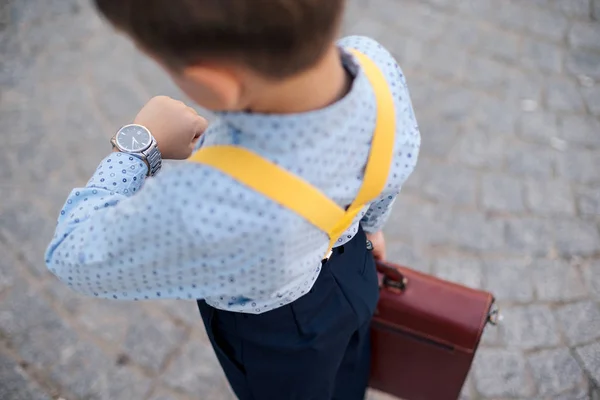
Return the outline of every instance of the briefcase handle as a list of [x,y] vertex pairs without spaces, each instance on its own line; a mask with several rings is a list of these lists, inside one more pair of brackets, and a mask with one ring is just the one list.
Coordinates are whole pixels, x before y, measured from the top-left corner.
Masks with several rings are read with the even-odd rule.
[[[379,275],[379,286],[393,292],[400,294],[406,290],[408,284],[408,280],[398,267],[379,261],[376,264],[377,271]],[[487,316],[487,323],[494,326],[501,322],[503,318],[499,311],[499,310],[494,301],[493,301]]]
[[389,265],[381,262],[377,262],[376,265],[378,273],[381,274],[380,279],[380,288],[386,288],[394,291],[403,292],[406,288],[407,283],[408,285],[408,280],[402,273],[398,268]]

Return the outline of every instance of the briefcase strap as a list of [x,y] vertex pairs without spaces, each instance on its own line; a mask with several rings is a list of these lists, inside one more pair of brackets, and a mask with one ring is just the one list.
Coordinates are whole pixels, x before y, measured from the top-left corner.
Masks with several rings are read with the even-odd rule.
[[351,50],[361,64],[362,68],[373,88],[377,103],[376,125],[373,136],[369,155],[361,188],[351,205],[345,210],[308,182],[245,148],[227,145],[202,147],[190,157],[189,161],[201,163],[215,168],[296,213],[327,234],[330,240],[328,254],[339,237],[349,228],[360,211],[383,191],[387,181],[392,161],[395,141],[396,119],[393,96],[383,74],[374,62],[363,54],[355,50]]

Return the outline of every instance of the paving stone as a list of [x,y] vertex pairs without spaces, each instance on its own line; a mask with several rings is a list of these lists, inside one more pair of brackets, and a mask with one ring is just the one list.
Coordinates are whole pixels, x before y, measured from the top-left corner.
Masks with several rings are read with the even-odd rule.
[[185,331],[165,318],[158,318],[145,314],[136,319],[135,323],[130,326],[125,338],[124,349],[128,355],[137,362],[152,370],[157,371],[161,368],[164,363],[167,356],[180,346],[185,338]]
[[473,374],[469,373],[461,391],[460,395],[458,400],[475,400],[478,396],[476,392],[474,383]]
[[43,262],[43,255],[48,243],[54,232],[55,223],[47,217],[34,198],[23,193],[27,190],[23,187],[13,187],[8,191],[3,191],[3,196],[0,217],[0,235],[6,238],[8,245],[14,247],[16,255],[24,260],[24,266],[33,274],[41,278],[46,277],[48,273]]
[[178,357],[176,358],[163,375],[163,379],[166,384],[172,387],[199,398],[207,398],[211,391],[212,386],[224,378],[217,359],[210,345],[201,342],[192,338],[182,349]]
[[464,87],[451,85],[452,86],[445,87],[443,91],[437,93],[435,97],[431,99],[430,107],[435,108],[437,117],[443,120],[457,123],[466,121],[468,118],[472,117],[473,111],[477,103],[478,97],[476,93],[472,90],[463,88]]
[[590,392],[589,385],[587,382],[582,385],[573,389],[567,391],[558,395],[552,396],[552,400],[594,400],[590,397],[589,390]]
[[569,24],[569,20],[563,16],[557,14],[545,9],[537,9],[521,7],[515,9],[511,15],[515,16],[516,12],[523,20],[523,24],[527,30],[551,40],[562,41],[566,35]]
[[510,79],[508,85],[502,92],[505,99],[515,102],[520,102],[524,100],[528,100],[533,101],[537,104],[541,104],[543,88],[544,86],[544,77],[538,73],[531,71],[514,70],[510,75]]
[[446,258],[440,258],[435,261],[433,269],[434,274],[439,277],[447,280],[475,288],[481,288],[483,283],[483,273],[481,261],[474,259]]
[[362,0],[357,2],[348,2],[346,7],[344,11],[344,16],[342,17],[350,23],[354,23],[360,19],[361,17],[365,15],[365,9],[367,2]]
[[179,400],[179,397],[175,397],[175,395],[168,393],[164,393],[166,392],[162,391],[152,395],[149,400]]
[[116,367],[118,368],[106,369],[108,371],[102,381],[103,385],[96,389],[92,398],[105,399],[137,399],[145,398],[151,387],[151,380],[125,367]]
[[[121,126],[131,122],[144,104],[144,100],[150,100],[142,98],[141,94],[137,93],[131,84],[123,79],[115,78],[113,72],[115,69],[112,65],[99,64],[92,69],[92,86],[98,91],[106,91],[113,94],[110,96],[95,95],[95,100],[103,117],[114,126]],[[112,75],[110,81],[106,75]]]
[[482,186],[482,204],[486,209],[494,211],[520,212],[524,211],[523,194],[523,188],[520,180],[506,175],[487,175],[483,177]]
[[525,184],[525,191],[528,208],[538,215],[550,215],[554,214],[575,215],[575,202],[571,187],[567,182],[562,181],[540,180],[535,181],[530,181]]
[[583,279],[576,265],[567,262],[562,260],[537,260],[533,263],[532,270],[533,284],[537,294],[537,298],[543,301],[568,301],[582,298],[587,294]]
[[493,1],[489,0],[482,1],[466,1],[454,2],[452,5],[456,7],[460,11],[467,14],[471,17],[478,17],[475,19],[482,19],[491,16],[496,10],[494,6]]
[[560,73],[562,70],[563,55],[559,47],[548,43],[531,39],[525,39],[522,45],[521,54],[523,65],[531,69],[538,70],[549,73]]
[[409,244],[405,242],[392,240],[387,239],[386,244],[387,245],[386,250],[387,251],[386,258],[391,262],[406,266],[421,272],[427,273],[431,273],[432,268],[430,259],[425,255],[425,251],[415,244]]
[[[484,29],[480,29],[477,33],[478,41],[478,49],[480,53],[486,54],[498,58],[502,60],[511,61],[518,59],[520,38],[518,34],[497,28],[492,26],[486,25]],[[498,71],[503,68],[495,67]]]
[[14,280],[13,273],[13,269],[17,268],[17,262],[9,248],[0,241],[0,254],[2,255],[0,258],[0,293],[4,290],[12,287]]
[[444,157],[451,151],[458,139],[458,126],[430,119],[426,119],[421,122],[419,127],[421,132],[425,132],[422,137],[421,152],[425,154]]
[[600,27],[598,24],[591,22],[576,21],[571,28],[568,36],[570,45],[577,48],[588,48],[596,50],[600,50]]
[[445,165],[434,164],[428,169],[423,169],[418,172],[418,180],[421,191],[428,197],[440,202],[461,205],[475,205],[477,177],[476,173],[468,169],[457,167],[453,168],[449,168]]
[[481,340],[481,345],[485,347],[502,347],[506,346],[503,333],[501,329],[497,326],[491,326],[489,325],[485,327]]
[[37,296],[33,288],[25,285],[13,288],[7,299],[0,304],[0,326],[10,338],[10,343],[25,361],[47,374],[53,380],[76,396],[91,399],[121,398],[126,399],[143,398],[145,392],[149,389],[150,381],[128,368],[115,368],[115,361],[95,346],[82,340],[74,330],[63,322],[61,317],[52,310],[43,299]]
[[488,218],[480,213],[465,213],[455,212],[452,216],[449,228],[450,236],[454,243],[460,247],[467,250],[482,251],[498,250],[504,248],[504,239],[503,235],[504,225],[502,221],[496,219]]
[[493,20],[506,27],[516,30],[531,32],[548,40],[560,41],[565,35],[568,25],[568,20],[562,15],[543,8],[523,7],[520,2],[503,2],[501,7],[496,2],[492,1],[488,17]]
[[201,327],[203,326],[196,301],[178,300],[163,300],[160,304],[167,314],[183,323],[193,327]]
[[518,106],[513,100],[505,100],[493,97],[485,97],[481,96],[472,109],[470,115],[474,124],[474,129],[481,129],[491,134],[508,135],[514,131],[517,120],[517,116]]
[[596,147],[600,147],[600,121],[597,119],[592,117],[574,116],[565,116],[560,119],[560,132],[559,137],[570,143],[582,145],[588,148]]
[[483,132],[470,132],[462,135],[457,139],[450,155],[450,160],[457,163],[464,164],[470,167],[491,168],[499,168],[502,164],[503,160],[503,156],[506,150],[505,139],[502,135],[490,134]]
[[506,241],[508,249],[521,253],[537,256],[543,256],[547,255],[554,244],[553,226],[548,221],[531,218],[509,219],[506,224]]
[[[453,18],[448,20],[446,28],[443,36],[439,38],[440,42],[445,44],[450,47],[459,47],[464,49],[469,48],[474,48],[479,43],[481,43],[481,49],[486,48],[487,41],[483,40],[484,30],[485,25],[476,20],[472,20],[467,18]],[[445,2],[450,3],[446,0],[432,0],[435,2]]]
[[[435,245],[441,245],[451,243],[455,234],[455,226],[451,215],[442,207],[425,204],[421,198],[412,198],[406,195],[400,196],[397,201],[393,212],[390,217],[384,229],[390,240],[405,240],[406,242],[420,246],[426,245],[430,246]],[[468,231],[465,235],[470,235]]]
[[[397,40],[397,34],[389,29],[384,29],[381,35],[381,41],[382,45],[387,45],[386,47],[394,57],[404,71],[409,73],[417,68],[422,63],[423,57],[423,47],[424,43],[414,39],[407,37],[400,41]],[[412,81],[411,85],[414,84],[415,79],[413,77]]]
[[[35,8],[47,9],[47,14],[44,18],[46,23],[37,23],[32,19],[20,26],[20,33],[25,40],[23,45],[27,55],[35,55],[42,54],[49,51],[60,51],[71,46],[75,47],[79,46],[93,34],[95,23],[90,18],[89,25],[81,22],[83,16],[79,12],[80,8],[72,1],[68,1],[75,8],[57,15],[55,10],[49,10],[54,7],[45,7],[40,4]],[[74,32],[69,35],[48,35],[47,29],[53,27],[57,29],[68,25]],[[47,16],[52,13],[52,17]]]
[[10,338],[10,343],[19,353],[24,360],[40,366],[49,365],[60,358],[61,349],[69,347],[69,343],[76,343],[77,337],[66,326],[56,312],[50,308],[46,302],[36,294],[35,289],[25,281],[19,280],[0,304],[0,326],[4,335]]
[[[106,300],[94,299],[85,303],[85,308],[81,309],[77,316],[77,320],[82,327],[86,329],[92,334],[114,345],[120,346],[125,339],[130,324],[137,325],[143,313],[140,303],[129,303]],[[139,341],[145,341],[146,334],[137,339]],[[64,290],[68,289],[62,285]],[[159,349],[154,349],[153,353]]]
[[233,393],[228,383],[224,380],[217,382],[215,388],[210,396],[211,399],[220,400],[237,400],[237,397]]
[[577,76],[582,75],[595,79],[600,80],[600,53],[592,52],[582,49],[573,49],[567,56],[566,63],[566,67],[569,72]]
[[587,151],[581,150],[569,150],[557,154],[557,169],[559,176],[578,182],[586,184],[600,183],[600,176],[597,172],[600,168],[600,152]]
[[547,143],[552,137],[557,137],[559,132],[558,127],[558,122],[556,117],[554,114],[545,112],[536,112],[532,113],[523,113],[520,117],[518,123],[518,134],[525,139],[530,140],[546,142]]
[[556,242],[556,247],[559,253],[565,255],[576,255],[585,256],[594,254],[600,247],[600,236],[597,225],[592,221],[586,221],[566,219],[561,219],[553,222],[555,228]]
[[600,312],[595,304],[591,302],[578,302],[580,303],[569,304],[561,307],[557,310],[556,314],[561,324],[564,333],[570,345],[576,345],[585,343],[600,338]]
[[481,90],[499,91],[505,87],[509,82],[511,78],[510,71],[505,65],[498,61],[487,58],[470,55],[465,67],[465,81]]
[[589,18],[590,14],[590,0],[552,0],[548,2],[567,16]]
[[68,356],[58,365],[52,366],[52,377],[77,396],[90,399],[134,399],[143,398],[150,388],[151,381],[129,368],[116,365],[96,348],[87,344],[78,344]]
[[530,302],[533,298],[534,293],[532,279],[532,270],[528,262],[516,259],[508,260],[486,260],[484,266],[484,277],[485,287],[488,291],[492,292],[498,301],[518,302],[525,303]]
[[[395,29],[396,32],[410,32],[411,37],[424,41],[432,41],[443,36],[445,32],[444,28],[447,19],[446,15],[440,12],[424,2],[417,3],[409,2],[404,2],[400,3],[393,0],[382,0],[376,3],[370,3],[368,7],[370,13],[381,21],[388,24]],[[397,15],[411,16],[407,18],[397,18]]]
[[43,293],[48,296],[51,302],[58,304],[69,314],[74,315],[81,310],[87,310],[94,301],[88,297],[82,295],[70,289],[70,288],[54,277],[51,277],[46,283],[43,289]]
[[596,386],[600,386],[600,343],[597,342],[592,344],[585,346],[580,347],[576,349],[576,353],[581,360],[582,360],[583,366],[594,382]]
[[[446,89],[442,89],[438,86],[434,87],[427,83],[431,81],[422,75],[415,74],[411,74],[411,86],[418,86],[422,88],[421,90],[415,90],[411,92],[411,99],[415,110],[418,106],[422,110],[420,113],[420,124],[427,122],[436,122],[443,123],[452,122],[440,116],[437,109],[431,109],[431,113],[436,116],[435,118],[431,117],[422,118],[428,114],[429,109],[424,109],[423,105],[426,105],[438,100],[438,95],[441,91],[445,91]],[[454,123],[451,125],[458,125],[458,123]],[[425,147],[423,151],[427,151]],[[397,54],[396,57],[400,57]]]
[[[459,49],[451,49],[445,46],[433,45],[435,46],[425,46],[422,50],[422,58],[419,66],[427,71],[436,77],[444,79],[456,79],[462,77],[466,68],[467,56],[465,52]],[[448,62],[451,58],[452,62]]]
[[523,356],[520,352],[506,350],[492,349],[481,349],[477,354],[473,369],[474,380],[477,391],[483,396],[496,398],[507,397],[527,397],[533,394],[534,389],[526,362]]
[[505,164],[508,171],[518,177],[529,177],[539,179],[547,179],[551,178],[554,172],[554,157],[553,150],[548,148],[544,148],[538,145],[532,144],[519,144],[510,146],[505,152]]
[[514,347],[522,349],[531,349],[555,346],[560,344],[560,340],[555,319],[550,308],[543,305],[532,305],[512,308],[504,308],[502,312],[504,317],[501,328],[504,333],[504,337],[508,347]]
[[596,299],[600,301],[600,261],[594,261],[593,263],[587,264],[583,266],[583,272],[584,280],[590,292]]
[[583,88],[582,93],[589,111],[595,116],[600,117],[600,86],[595,86],[591,88]]
[[387,27],[376,20],[371,18],[367,15],[362,15],[364,16],[357,18],[359,19],[355,21],[349,20],[345,20],[346,24],[344,27],[344,32],[342,36],[350,35],[354,35],[367,36],[379,41],[385,40],[383,37]]
[[545,396],[551,394],[559,394],[564,391],[572,389],[582,384],[585,380],[585,376],[580,366],[570,353],[568,349],[559,349],[538,352],[528,357],[528,361],[538,386],[539,394]]
[[0,399],[7,400],[51,400],[51,397],[38,387],[16,361],[0,350]]
[[571,80],[560,80],[553,77],[548,83],[546,88],[547,104],[550,110],[560,112],[572,112],[576,113],[585,111],[585,104],[579,87],[577,83]]
[[595,21],[600,21],[600,0],[592,0],[592,16]]

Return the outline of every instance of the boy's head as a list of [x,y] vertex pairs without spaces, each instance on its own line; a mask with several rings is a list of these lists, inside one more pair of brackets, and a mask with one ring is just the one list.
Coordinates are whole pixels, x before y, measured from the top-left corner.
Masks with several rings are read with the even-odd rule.
[[259,89],[261,84],[275,83],[297,75],[317,64],[331,45],[338,30],[345,0],[95,0],[98,9],[118,29],[128,34],[142,50],[164,66],[184,92],[200,105],[213,110],[231,110],[245,108],[245,97],[248,91]]

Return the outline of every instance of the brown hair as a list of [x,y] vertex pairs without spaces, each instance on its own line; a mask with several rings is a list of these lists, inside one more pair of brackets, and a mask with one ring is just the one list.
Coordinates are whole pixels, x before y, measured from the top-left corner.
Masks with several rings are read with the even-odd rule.
[[172,67],[180,67],[208,60],[213,61],[217,60],[240,63],[267,77],[274,78],[285,78],[309,68],[317,63],[335,36],[343,12],[344,0],[95,0],[97,7],[104,16],[119,29],[129,34],[140,46]]

